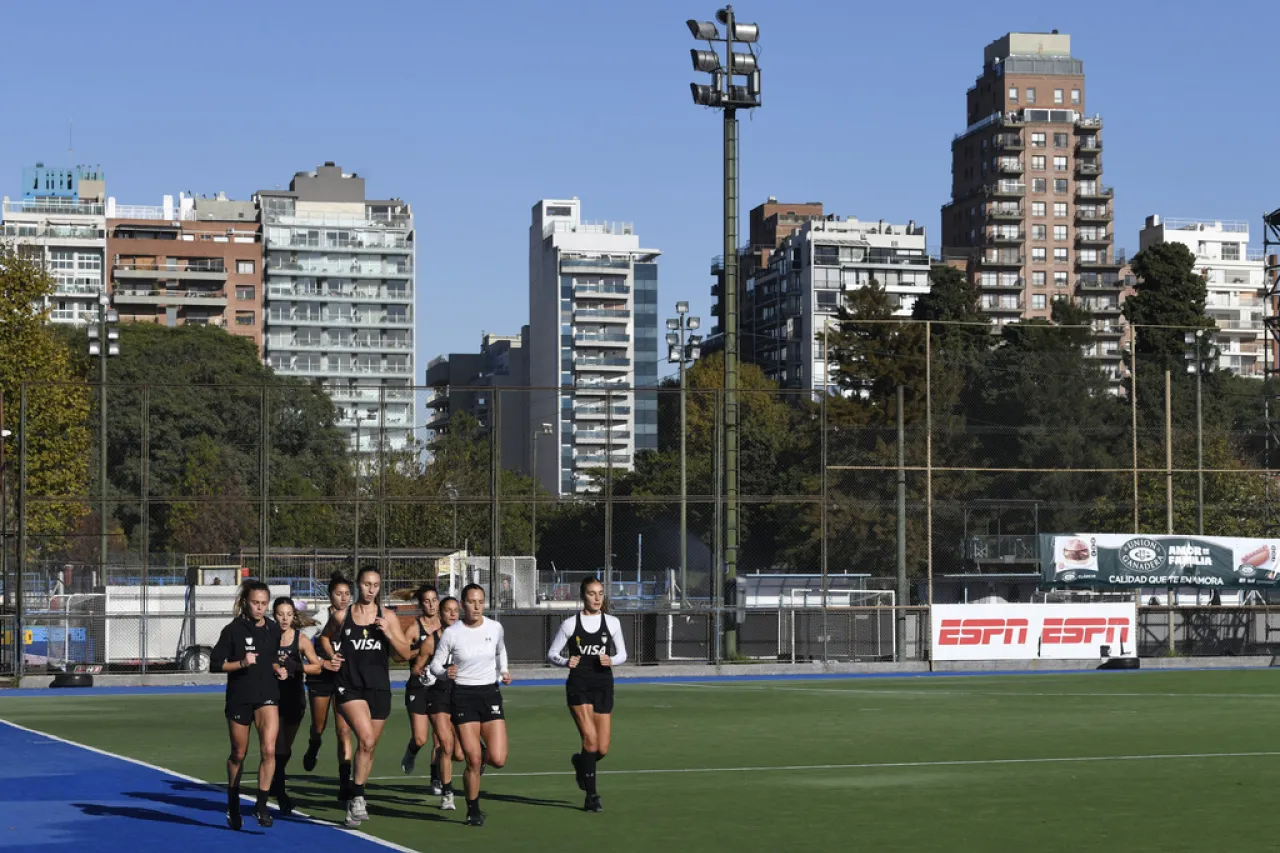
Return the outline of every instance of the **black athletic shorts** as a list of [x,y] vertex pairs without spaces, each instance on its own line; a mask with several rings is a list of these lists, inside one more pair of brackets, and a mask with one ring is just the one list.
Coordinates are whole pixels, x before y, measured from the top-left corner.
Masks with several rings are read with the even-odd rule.
[[438,681],[437,684],[426,690],[426,713],[430,715],[443,714],[453,715],[452,685],[446,682],[442,687]]
[[453,690],[453,722],[457,724],[477,722],[483,723],[504,719],[501,691],[496,683],[492,685],[470,686],[454,685]]
[[292,725],[298,725],[305,716],[307,708],[307,701],[304,693],[299,690],[294,693],[282,695],[279,705],[279,716],[281,724]]
[[389,688],[385,690],[370,688],[352,688],[348,687],[342,689],[336,695],[339,706],[348,702],[363,700],[368,704],[371,718],[375,720],[385,720],[390,717],[392,704],[392,692]]
[[430,688],[419,685],[406,685],[405,704],[408,713],[412,715],[428,715],[429,694]]
[[335,690],[335,685],[333,679],[317,680],[315,681],[308,679],[306,683],[307,689],[312,696],[329,697],[333,697]]
[[269,700],[261,703],[245,703],[227,704],[224,709],[227,719],[240,725],[248,725],[253,724],[256,710],[262,707],[275,707],[279,704],[274,700]]
[[604,685],[591,685],[566,682],[566,697],[568,706],[592,705],[594,714],[612,714],[614,702],[614,687],[612,683]]

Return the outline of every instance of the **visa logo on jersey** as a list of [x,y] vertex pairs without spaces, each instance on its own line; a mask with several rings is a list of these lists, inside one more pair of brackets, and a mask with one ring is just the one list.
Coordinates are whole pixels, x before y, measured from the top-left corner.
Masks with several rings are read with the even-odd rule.
[[584,645],[580,645],[581,655],[586,656],[596,656],[607,655],[607,646],[600,644],[588,644]]
[[381,651],[383,647],[381,641],[376,638],[358,637],[349,640],[349,645],[357,651]]
[[1006,645],[1020,645],[1027,641],[1029,622],[1026,618],[984,618],[942,619],[938,644],[944,646],[971,646],[1001,644]]
[[1088,644],[1099,642],[1124,644],[1129,642],[1132,621],[1127,617],[1077,617],[1055,618],[1045,618],[1042,639],[1042,643],[1046,645],[1054,644],[1073,645]]

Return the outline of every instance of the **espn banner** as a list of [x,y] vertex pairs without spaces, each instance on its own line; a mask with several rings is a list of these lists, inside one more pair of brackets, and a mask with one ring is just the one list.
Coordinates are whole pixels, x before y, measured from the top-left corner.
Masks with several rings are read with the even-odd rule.
[[1223,537],[1076,533],[1040,535],[1040,552],[1043,577],[1046,584],[1082,587],[1134,588],[1139,587],[1172,587],[1251,588],[1280,586],[1280,571],[1277,567],[1277,540]]
[[1063,659],[1099,659],[1102,655],[1101,646],[1109,646],[1109,657],[1136,657],[1136,604],[1089,603],[1085,604],[1002,604],[934,605],[931,612],[932,632],[932,659],[939,661]]

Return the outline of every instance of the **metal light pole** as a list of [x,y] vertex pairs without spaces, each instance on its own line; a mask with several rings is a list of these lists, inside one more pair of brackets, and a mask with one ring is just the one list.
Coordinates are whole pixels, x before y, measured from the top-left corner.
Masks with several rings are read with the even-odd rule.
[[118,330],[112,327],[119,322],[118,312],[110,308],[110,296],[104,291],[99,297],[99,308],[97,325],[88,328],[88,352],[91,357],[97,356],[99,360],[99,515],[100,537],[99,574],[102,583],[106,583],[108,555],[107,461],[108,443],[107,420],[107,358],[119,355]]
[[531,525],[531,537],[530,556],[536,558],[538,478],[537,457],[538,440],[539,436],[548,436],[553,434],[553,426],[549,423],[543,423],[539,428],[531,431],[531,468],[532,490]]
[[1204,480],[1203,447],[1202,388],[1202,375],[1204,368],[1204,356],[1202,346],[1205,329],[1198,329],[1193,333],[1185,333],[1184,342],[1194,347],[1194,352],[1187,352],[1186,357],[1193,362],[1187,366],[1188,371],[1194,372],[1196,378],[1197,466],[1197,534],[1204,535]]
[[445,488],[446,492],[452,504],[453,514],[453,532],[452,547],[455,552],[457,551],[457,501],[459,497],[459,493],[456,487],[451,483],[446,483]]
[[676,305],[677,317],[666,320],[668,332],[666,339],[669,348],[668,361],[679,365],[680,407],[680,599],[682,608],[687,606],[687,493],[687,409],[686,366],[690,365],[700,357],[700,336],[692,335],[686,339],[686,332],[700,328],[700,318],[688,316],[688,301],[678,301]]
[[[752,45],[758,41],[759,27],[755,24],[737,22],[732,5],[716,12],[716,20],[727,28],[723,39],[715,23],[690,20],[686,23],[694,39],[708,41],[708,50],[690,50],[694,70],[712,74],[711,85],[690,83],[694,104],[723,109],[724,223],[724,317],[725,389],[724,449],[725,455],[725,537],[724,576],[731,581],[736,578],[739,546],[738,485],[738,364],[739,352],[738,329],[738,135],[737,110],[759,107],[761,103],[760,69]],[[736,628],[728,628],[725,638],[725,654],[734,657],[737,645]],[[724,44],[725,61],[722,66],[716,43]],[[747,45],[748,53],[734,52],[735,44]],[[746,85],[734,84],[737,77],[746,77]]]

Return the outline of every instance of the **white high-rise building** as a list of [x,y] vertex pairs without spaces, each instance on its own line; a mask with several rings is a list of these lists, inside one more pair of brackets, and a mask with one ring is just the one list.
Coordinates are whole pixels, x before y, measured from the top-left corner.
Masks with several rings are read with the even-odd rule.
[[636,453],[657,448],[657,393],[632,390],[657,386],[658,342],[657,299],[657,250],[643,248],[630,223],[583,223],[579,199],[539,201],[533,208],[530,232],[529,278],[530,320],[528,354],[530,395],[528,421],[520,426],[529,434],[533,425],[552,424],[558,446],[556,452],[539,453],[537,477],[546,490],[561,495],[599,490],[600,469],[632,470]]
[[15,200],[3,198],[3,226],[0,230],[0,238],[13,243],[43,263],[55,282],[55,290],[47,300],[50,321],[57,323],[86,323],[97,318],[99,296],[104,293],[104,262],[106,250],[105,182],[102,172],[95,167],[53,168],[38,163],[23,170],[22,198]]
[[1249,250],[1249,229],[1246,221],[1202,220],[1167,218],[1153,215],[1147,217],[1145,226],[1140,235],[1140,248],[1145,249],[1154,244],[1176,242],[1186,246],[1196,257],[1196,272],[1205,277],[1207,284],[1206,314],[1219,326],[1214,341],[1218,354],[1218,367],[1245,376],[1262,378],[1266,356],[1264,263],[1261,250]]
[[412,436],[414,395],[415,247],[411,207],[401,199],[367,200],[364,179],[329,162],[313,171],[297,173],[286,191],[262,191],[257,194],[264,222],[265,296],[264,360],[279,374],[323,382],[338,411],[338,426],[350,429],[352,445],[367,454],[377,453],[381,435],[389,451],[404,448]]

